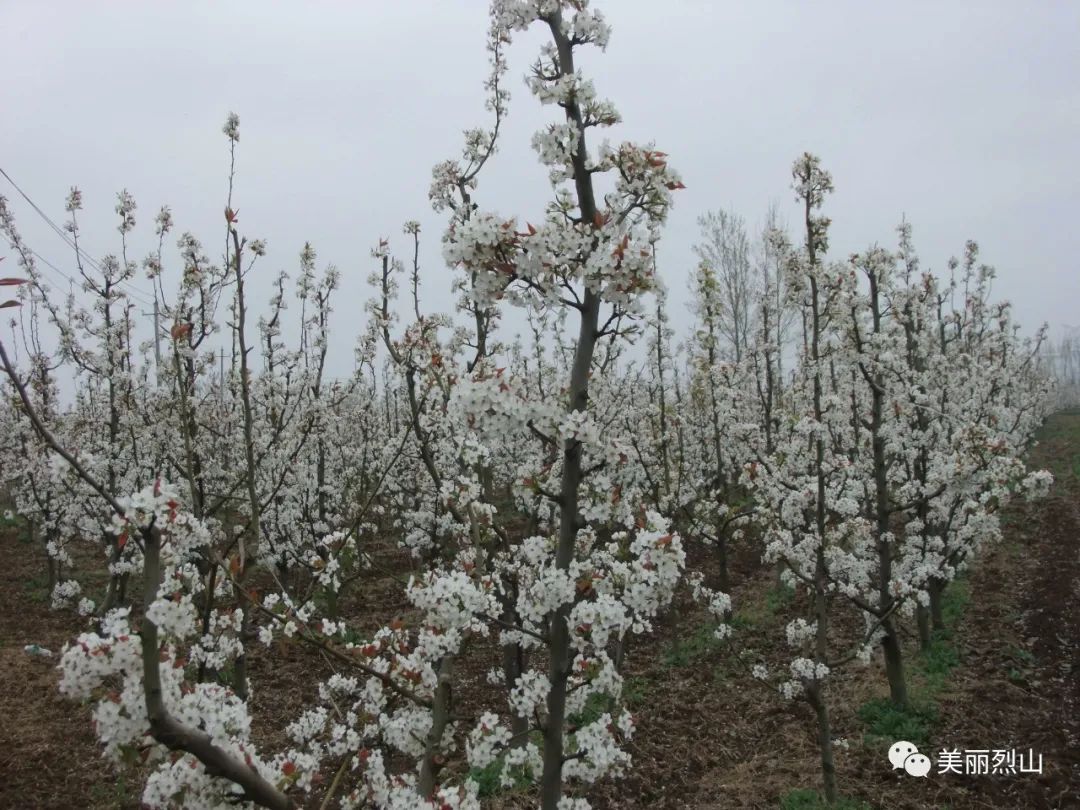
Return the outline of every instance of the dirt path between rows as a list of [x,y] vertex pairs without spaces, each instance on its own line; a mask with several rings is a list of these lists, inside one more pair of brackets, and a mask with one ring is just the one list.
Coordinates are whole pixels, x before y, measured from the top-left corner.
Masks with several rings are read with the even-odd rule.
[[[94,734],[89,709],[62,697],[57,690],[58,674],[55,669],[61,648],[79,632],[81,621],[69,612],[52,611],[48,602],[44,560],[33,547],[19,540],[16,532],[0,532],[0,727],[0,808],[74,810],[78,808],[136,808],[139,790],[104,760]],[[23,647],[37,643],[51,652],[51,657],[29,656]]]
[[[1057,778],[1048,783],[1047,798],[1051,807],[1080,807],[1080,485],[1073,468],[1067,471],[1049,498],[1032,509],[1037,515],[1035,549],[1037,557],[1031,584],[1023,600],[1025,626],[1037,669],[1037,679],[1045,690],[1044,696],[1049,704],[1047,715],[1031,725],[1032,745],[1035,751],[1054,751],[1061,757],[1055,768]],[[1049,440],[1036,454],[1036,459],[1055,457],[1073,460],[1080,458],[1080,447],[1074,439]]]

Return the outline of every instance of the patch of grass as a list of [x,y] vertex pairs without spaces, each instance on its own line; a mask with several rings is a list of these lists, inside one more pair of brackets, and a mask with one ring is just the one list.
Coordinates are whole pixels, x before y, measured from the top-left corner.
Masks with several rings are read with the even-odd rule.
[[928,690],[934,692],[943,687],[946,679],[950,673],[960,662],[959,652],[950,639],[938,634],[932,638],[929,646],[920,652],[918,661],[925,676]]
[[794,789],[783,795],[780,801],[780,810],[872,810],[870,805],[861,801],[844,797],[840,797],[837,802],[829,804],[817,790],[809,789]]
[[[606,713],[612,713],[612,697],[605,693],[594,693],[589,695],[582,710],[567,717],[569,722],[579,727],[590,724],[596,721]],[[645,678],[639,677],[631,677],[624,681],[621,699],[616,705],[616,712],[620,704],[632,709],[639,707],[644,704],[647,698],[647,682]]]
[[959,577],[950,583],[942,595],[942,617],[946,627],[949,632],[957,623],[970,600],[970,590],[968,582],[965,578]]
[[528,769],[523,766],[517,766],[509,768],[510,785],[504,785],[502,781],[504,762],[503,757],[499,757],[484,768],[471,767],[467,777],[478,784],[478,794],[480,798],[488,798],[509,792],[520,791],[530,786],[532,782]]
[[1029,666],[1034,664],[1036,659],[1033,653],[1026,649],[1015,645],[1012,645],[1006,649],[1006,653],[1009,657],[1025,665]]
[[783,583],[771,588],[766,592],[764,605],[767,615],[774,615],[791,603],[795,596],[795,589],[789,585]]
[[347,626],[342,633],[343,642],[347,644],[360,644],[367,641],[367,640],[358,630],[351,626]]
[[1007,669],[1006,676],[1009,681],[1015,684],[1026,684],[1028,674],[1036,661],[1035,656],[1028,650],[1015,645],[1011,645],[1005,649],[1005,655],[1014,664]]
[[728,681],[733,677],[737,677],[739,673],[731,666],[723,663],[717,666],[712,669],[712,682],[716,684],[722,684]]
[[867,726],[866,739],[869,744],[884,742],[889,745],[899,740],[906,740],[920,747],[928,744],[931,727],[936,720],[937,714],[936,707],[929,703],[912,702],[906,709],[899,709],[887,698],[869,701],[858,710],[859,719]]
[[92,785],[89,792],[90,804],[94,807],[124,807],[129,805],[132,799],[124,773],[117,773],[115,784],[110,784],[103,781]]
[[734,631],[746,630],[755,627],[759,622],[761,617],[756,613],[745,609],[734,612],[728,623]]
[[29,530],[29,523],[20,515],[13,512],[8,505],[0,506],[0,532],[13,532],[20,543],[26,545],[32,543],[33,539]]
[[586,700],[585,705],[580,712],[568,715],[567,719],[573,724],[580,727],[594,722],[610,710],[611,699],[609,695],[602,693],[592,693]]
[[648,696],[648,681],[642,677],[634,676],[626,679],[623,684],[622,697],[624,704],[631,709],[636,709],[645,704]]
[[702,659],[718,650],[723,643],[715,636],[716,627],[714,623],[708,622],[694,628],[691,634],[683,638],[676,638],[664,653],[661,659],[666,667],[683,668],[696,664]]
[[235,670],[233,662],[227,662],[223,669],[218,670],[214,673],[220,685],[233,689],[236,686],[235,679]]
[[51,596],[48,586],[48,579],[40,574],[29,578],[24,584],[27,594],[27,598],[31,601],[38,603],[43,603],[50,600]]
[[312,600],[321,614],[331,618],[336,618],[339,614],[339,594],[327,588],[318,588],[313,595]]
[[795,594],[795,588],[785,584],[780,584],[768,589],[760,600],[755,600],[734,612],[728,623],[735,631],[751,629],[765,624],[793,601]]

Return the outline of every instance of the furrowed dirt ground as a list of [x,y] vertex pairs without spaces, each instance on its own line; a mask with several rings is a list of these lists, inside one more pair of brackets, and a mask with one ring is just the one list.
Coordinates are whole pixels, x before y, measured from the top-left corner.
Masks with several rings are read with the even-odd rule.
[[[1052,416],[1042,431],[1030,463],[1050,468],[1058,479],[1048,500],[1012,507],[1006,519],[1006,538],[949,593],[950,632],[925,656],[909,636],[906,661],[916,711],[901,717],[874,716],[872,701],[887,694],[880,666],[852,667],[828,683],[835,736],[843,740],[836,752],[839,785],[851,808],[1080,808],[1080,412]],[[749,662],[783,662],[783,626],[798,606],[748,547],[734,555],[735,648],[754,651],[743,661],[712,638],[703,618],[684,595],[651,636],[635,640],[629,654],[626,695],[639,727],[629,747],[635,764],[624,780],[601,783],[587,795],[597,808],[808,808],[817,806],[805,791],[820,787],[812,716],[804,703],[783,703],[745,674]],[[81,627],[78,617],[49,609],[44,559],[11,527],[0,536],[0,808],[137,808],[141,782],[138,774],[118,772],[100,756],[87,707],[64,700],[57,692],[56,653]],[[323,668],[303,649],[285,647],[270,656],[255,651],[251,667],[256,737],[262,744],[280,742],[293,700],[312,695]],[[922,736],[920,749],[936,760],[942,749],[1011,749],[1043,755],[1043,773],[990,776],[931,775],[919,780],[890,769],[885,753],[894,732]],[[355,625],[368,629],[406,609],[398,584],[388,577],[372,584],[346,612]],[[493,808],[535,807],[534,795],[488,787]],[[482,689],[479,666],[463,660],[463,672],[472,689]],[[34,642],[55,652],[51,660],[30,656],[22,648]],[[708,551],[692,550],[692,563],[710,572]]]

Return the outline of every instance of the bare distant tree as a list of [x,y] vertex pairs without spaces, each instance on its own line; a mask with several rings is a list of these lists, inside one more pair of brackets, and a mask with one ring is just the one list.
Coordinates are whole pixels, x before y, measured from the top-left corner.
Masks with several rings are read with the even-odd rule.
[[694,249],[702,264],[714,273],[718,289],[716,302],[719,312],[719,328],[728,345],[732,359],[739,363],[746,353],[752,333],[754,318],[754,302],[756,286],[751,257],[751,244],[743,218],[732,211],[719,210],[705,213],[697,220],[701,231],[701,240]]
[[1056,346],[1047,341],[1040,353],[1040,362],[1047,374],[1054,378],[1057,384],[1057,406],[1064,408],[1072,408],[1080,405],[1080,327],[1066,326],[1060,341]]
[[754,246],[754,258],[755,268],[760,275],[761,294],[768,299],[770,318],[768,342],[775,344],[777,378],[781,385],[783,378],[783,360],[791,326],[798,314],[786,302],[787,294],[786,259],[791,247],[786,224],[780,215],[778,203],[774,200],[769,205]]

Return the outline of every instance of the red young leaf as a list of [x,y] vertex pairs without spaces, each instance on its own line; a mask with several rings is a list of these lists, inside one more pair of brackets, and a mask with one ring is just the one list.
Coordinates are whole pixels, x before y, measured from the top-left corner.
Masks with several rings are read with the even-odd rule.
[[0,286],[15,286],[27,283],[27,279],[17,278],[0,278]]

